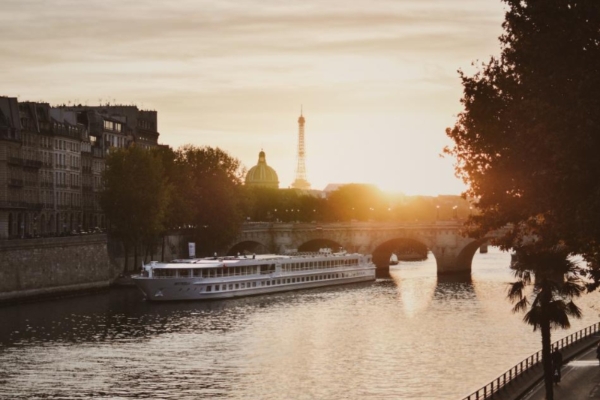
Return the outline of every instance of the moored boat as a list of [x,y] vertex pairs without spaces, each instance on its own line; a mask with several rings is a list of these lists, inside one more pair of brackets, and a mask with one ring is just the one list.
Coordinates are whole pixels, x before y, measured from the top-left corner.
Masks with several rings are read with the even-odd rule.
[[334,253],[327,249],[322,249],[317,253],[309,253],[286,255],[257,255],[249,257],[217,257],[173,260],[167,263],[151,262],[143,266],[142,274],[132,277],[135,284],[144,294],[147,299],[152,301],[217,299],[238,297],[368,281],[375,280],[375,266],[370,255],[350,254],[343,251]]

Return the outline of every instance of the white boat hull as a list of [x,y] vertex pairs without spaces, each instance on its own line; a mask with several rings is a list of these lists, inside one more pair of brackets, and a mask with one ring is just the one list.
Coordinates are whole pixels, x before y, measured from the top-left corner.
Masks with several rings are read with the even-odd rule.
[[[371,281],[375,281],[375,268],[367,270],[363,270],[360,275],[291,283],[287,283],[291,276],[256,277],[237,281],[227,280],[206,280],[200,281],[193,278],[181,278],[169,279],[138,277],[133,278],[136,285],[150,301],[199,300],[222,299],[257,295],[339,285]],[[231,285],[234,288],[218,291],[206,291],[207,286],[215,287],[216,286]],[[250,285],[254,282],[258,283],[256,287],[247,287],[235,289],[235,285]],[[266,285],[260,285],[263,281],[276,282],[280,280],[286,283]],[[312,277],[322,276],[327,274],[314,274],[305,277]]]

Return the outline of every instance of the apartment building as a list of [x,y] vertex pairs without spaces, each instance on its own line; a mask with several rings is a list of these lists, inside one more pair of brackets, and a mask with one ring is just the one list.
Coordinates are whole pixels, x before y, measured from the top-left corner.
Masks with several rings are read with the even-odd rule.
[[51,107],[48,103],[20,102],[15,98],[0,96],[0,239],[66,234],[105,227],[106,221],[99,203],[105,159],[109,151],[134,145],[149,148],[157,146],[157,112],[140,110],[135,106],[65,106]]

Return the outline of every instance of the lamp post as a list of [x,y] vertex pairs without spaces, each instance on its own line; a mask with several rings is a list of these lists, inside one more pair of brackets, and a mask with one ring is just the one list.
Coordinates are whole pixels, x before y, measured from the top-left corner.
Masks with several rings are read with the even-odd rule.
[[458,206],[454,205],[456,206],[453,206],[453,218],[456,219],[458,218],[457,214],[457,210]]
[[439,220],[440,216],[440,207],[438,204],[436,207],[436,220]]

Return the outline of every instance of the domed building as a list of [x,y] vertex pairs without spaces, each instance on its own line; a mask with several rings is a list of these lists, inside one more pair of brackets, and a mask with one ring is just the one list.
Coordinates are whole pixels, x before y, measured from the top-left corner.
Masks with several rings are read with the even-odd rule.
[[278,189],[279,187],[279,183],[278,176],[275,170],[267,165],[265,152],[261,150],[259,156],[258,163],[248,171],[245,181],[245,184],[249,186],[262,187]]

